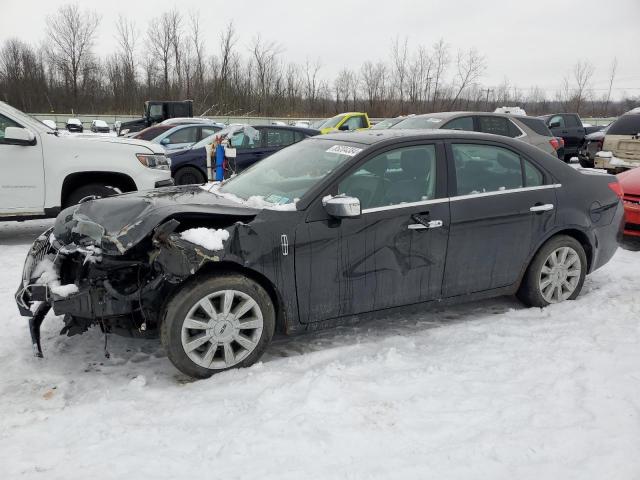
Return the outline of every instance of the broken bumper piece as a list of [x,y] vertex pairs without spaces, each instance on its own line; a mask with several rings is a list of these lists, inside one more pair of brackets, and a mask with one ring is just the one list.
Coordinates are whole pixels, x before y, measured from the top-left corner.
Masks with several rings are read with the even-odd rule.
[[50,297],[49,287],[46,285],[36,283],[37,279],[32,277],[37,266],[46,256],[54,251],[54,249],[51,244],[51,235],[53,228],[51,228],[38,237],[34,242],[27,255],[24,266],[20,285],[15,295],[16,302],[21,315],[31,317],[35,314],[35,308],[32,312],[32,307],[34,302],[48,302]]

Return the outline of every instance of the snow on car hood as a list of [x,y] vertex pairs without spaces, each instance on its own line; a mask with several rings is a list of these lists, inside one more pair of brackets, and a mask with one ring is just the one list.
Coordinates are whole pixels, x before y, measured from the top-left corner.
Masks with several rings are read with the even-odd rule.
[[259,209],[253,208],[205,191],[196,185],[183,187],[172,187],[142,192],[135,192],[86,202],[63,210],[57,217],[54,228],[54,235],[57,241],[64,245],[75,244],[91,244],[101,247],[105,254],[119,255],[124,253],[150,235],[157,226],[172,218],[180,219],[181,216],[205,216],[212,221],[215,217],[228,219],[229,226],[237,221],[249,221],[259,213]]

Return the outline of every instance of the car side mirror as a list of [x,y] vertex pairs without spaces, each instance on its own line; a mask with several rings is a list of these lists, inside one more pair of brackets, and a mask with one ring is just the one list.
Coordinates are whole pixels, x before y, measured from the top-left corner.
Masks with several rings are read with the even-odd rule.
[[31,145],[35,145],[35,135],[29,130],[25,128],[17,127],[6,127],[4,134],[4,143],[6,144],[27,146]]
[[559,128],[560,126],[560,122],[558,121],[554,121],[549,124],[549,128]]
[[349,131],[349,125],[345,124],[343,124],[339,126],[338,130],[343,131]]
[[169,138],[166,138],[162,139],[160,143],[163,145],[168,145],[170,143],[170,139]]
[[359,217],[361,214],[361,207],[359,198],[344,196],[330,197],[326,200],[323,200],[323,205],[326,211],[330,216],[338,218],[350,218]]

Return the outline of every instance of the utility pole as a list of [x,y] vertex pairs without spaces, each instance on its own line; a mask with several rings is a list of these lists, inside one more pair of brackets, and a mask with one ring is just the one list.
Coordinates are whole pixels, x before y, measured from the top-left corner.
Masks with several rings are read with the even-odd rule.
[[487,88],[486,90],[485,88],[486,93],[485,110],[488,110],[488,107],[489,97],[490,91],[492,94],[494,90],[492,89]]

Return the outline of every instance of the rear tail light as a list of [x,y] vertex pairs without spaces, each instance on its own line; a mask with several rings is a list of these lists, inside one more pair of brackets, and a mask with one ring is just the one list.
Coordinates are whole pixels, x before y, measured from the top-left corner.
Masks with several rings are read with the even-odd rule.
[[617,182],[612,182],[608,184],[609,188],[615,193],[618,198],[622,199],[624,194],[622,186]]
[[550,145],[551,145],[554,150],[558,150],[560,147],[560,143],[557,138],[554,137],[549,140]]

